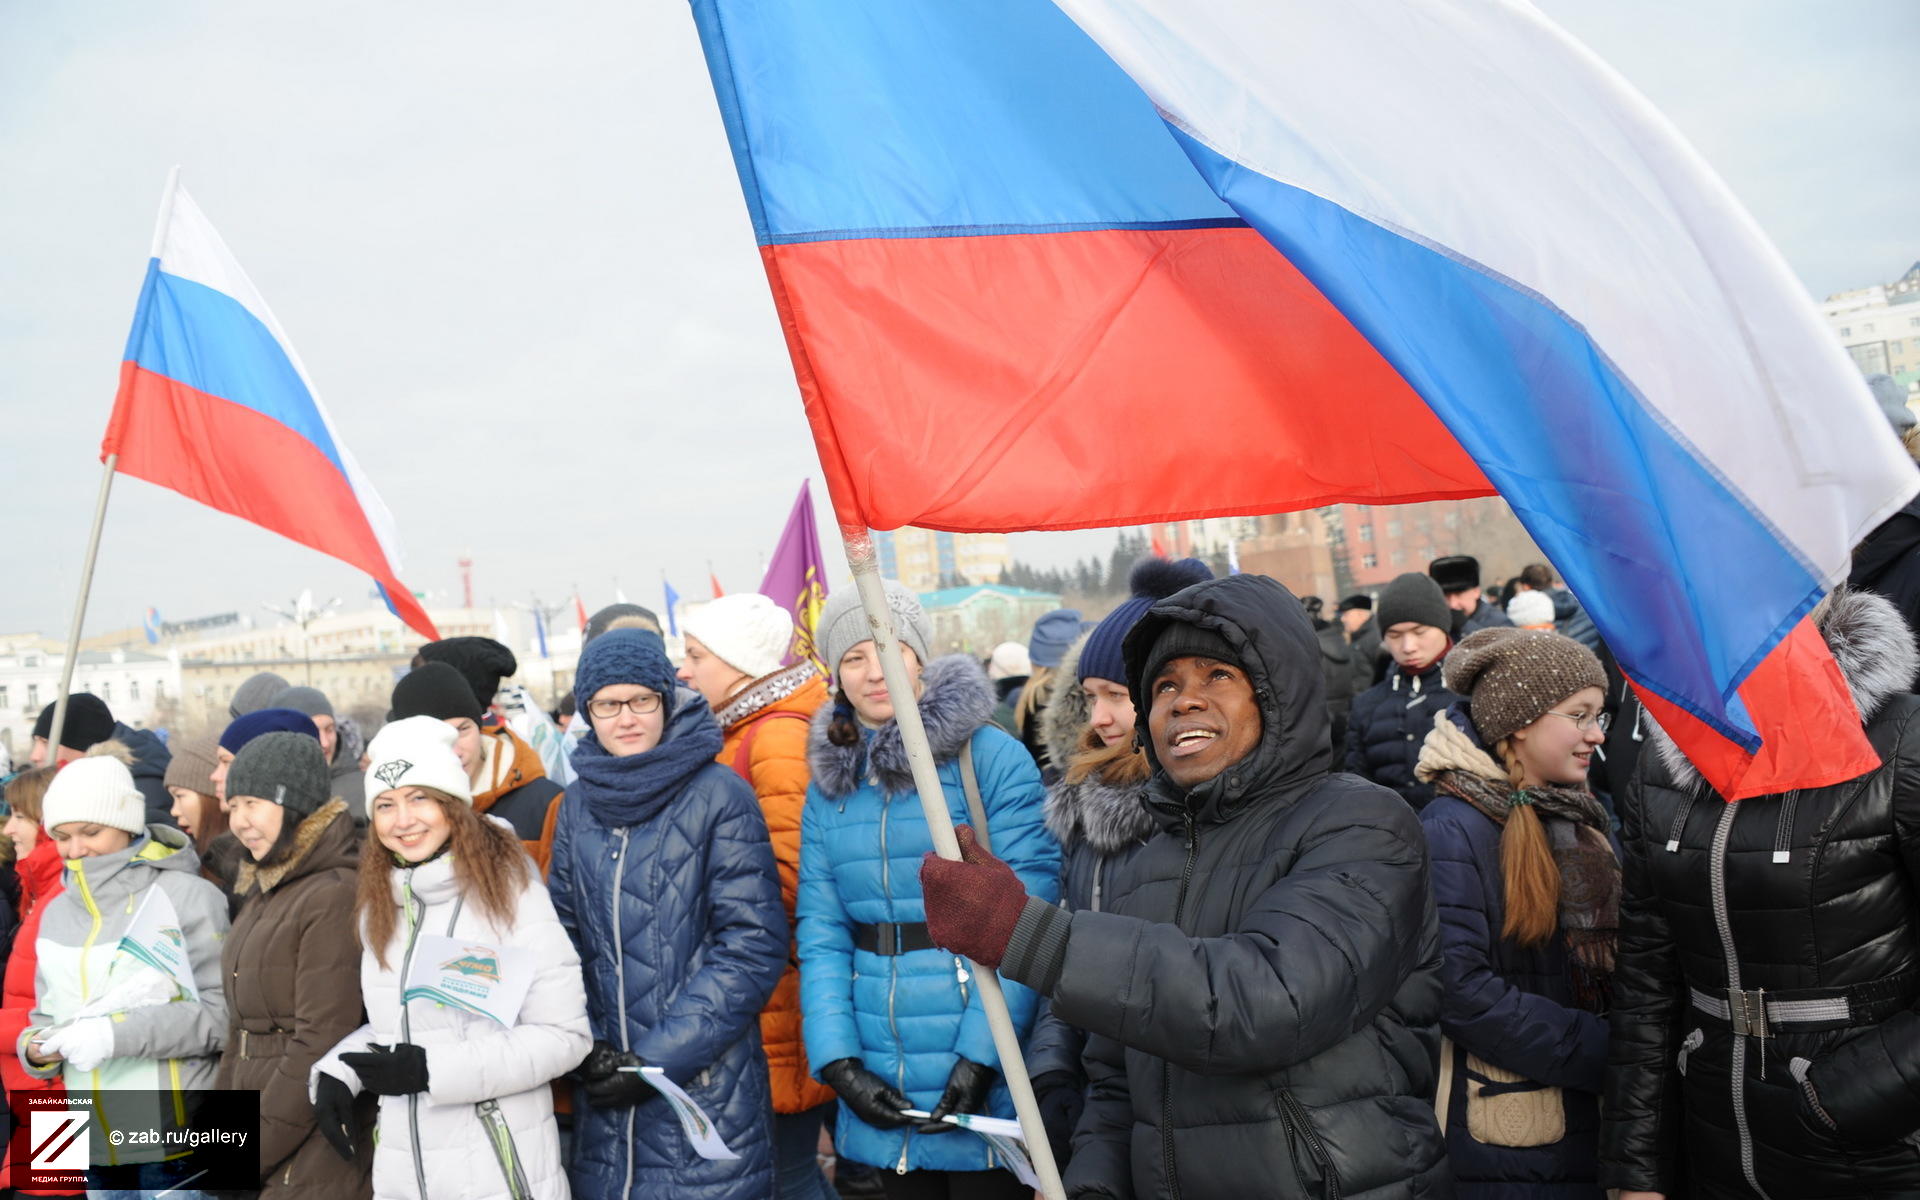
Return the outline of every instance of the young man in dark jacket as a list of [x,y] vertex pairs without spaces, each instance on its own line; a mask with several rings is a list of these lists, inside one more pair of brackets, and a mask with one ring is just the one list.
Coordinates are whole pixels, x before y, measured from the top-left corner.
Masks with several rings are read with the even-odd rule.
[[1072,1198],[1421,1197],[1447,1194],[1448,1169],[1430,1101],[1436,1083],[1441,956],[1424,840],[1414,813],[1389,790],[1333,772],[1316,636],[1296,599],[1271,578],[1243,574],[1192,586],[1155,605],[1125,639],[1126,671],[1154,770],[1146,798],[1157,832],[1115,875],[1110,908],[1072,913],[1027,897],[1014,874],[959,828],[965,863],[926,858],[921,871],[931,939],[1050,996],[1054,1014],[1092,1034],[1084,1056],[1090,1086],[1065,1182]]
[[1391,662],[1384,679],[1352,699],[1344,747],[1344,769],[1398,792],[1417,812],[1433,797],[1433,788],[1414,777],[1420,750],[1436,716],[1460,699],[1443,684],[1443,663],[1454,642],[1449,635],[1452,614],[1438,585],[1425,574],[1405,573],[1384,588],[1376,610]]

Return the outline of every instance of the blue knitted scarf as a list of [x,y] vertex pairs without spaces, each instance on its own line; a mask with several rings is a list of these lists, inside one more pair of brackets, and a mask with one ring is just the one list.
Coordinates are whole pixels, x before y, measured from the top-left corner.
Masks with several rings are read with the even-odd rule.
[[626,756],[610,755],[591,732],[578,745],[570,758],[579,778],[567,788],[568,799],[581,798],[596,821],[607,828],[621,828],[649,821],[677,797],[694,774],[716,760],[725,739],[705,700],[697,693],[681,687],[673,692],[675,707],[667,721],[660,744],[643,753]]

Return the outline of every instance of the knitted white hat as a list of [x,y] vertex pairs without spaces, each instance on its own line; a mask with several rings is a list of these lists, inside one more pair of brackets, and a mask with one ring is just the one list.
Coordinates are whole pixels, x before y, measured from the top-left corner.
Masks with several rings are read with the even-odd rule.
[[1555,610],[1552,598],[1544,592],[1531,590],[1518,593],[1507,602],[1506,613],[1516,626],[1523,628],[1552,627],[1555,620]]
[[455,751],[456,731],[444,720],[419,714],[386,724],[375,736],[368,750],[370,759],[366,774],[369,798],[389,790],[406,787],[432,788],[472,805],[473,801],[468,774]]
[[792,615],[765,595],[754,593],[733,593],[704,604],[681,621],[684,634],[699,641],[723,661],[755,680],[779,670],[792,644],[795,631]]
[[1002,642],[993,649],[987,671],[989,680],[996,681],[1003,679],[1031,675],[1032,666],[1028,649],[1025,645],[1014,642]]
[[42,826],[50,832],[65,824],[83,822],[124,830],[137,837],[145,833],[147,828],[145,801],[126,765],[112,756],[96,755],[71,761],[59,770],[50,784],[42,802]]

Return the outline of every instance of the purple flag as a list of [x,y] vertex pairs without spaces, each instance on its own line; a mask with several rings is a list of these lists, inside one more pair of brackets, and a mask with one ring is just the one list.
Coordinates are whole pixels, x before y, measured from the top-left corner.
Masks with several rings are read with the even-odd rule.
[[826,574],[810,493],[810,480],[804,482],[758,591],[788,608],[794,619],[797,632],[784,664],[789,666],[808,659],[825,674],[814,641],[814,634],[827,591]]

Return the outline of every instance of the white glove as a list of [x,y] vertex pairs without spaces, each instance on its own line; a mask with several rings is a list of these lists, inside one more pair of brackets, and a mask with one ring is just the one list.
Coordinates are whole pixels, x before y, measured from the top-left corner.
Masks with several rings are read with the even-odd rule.
[[83,1072],[90,1072],[112,1057],[114,1050],[114,1032],[111,1020],[105,1017],[86,1017],[57,1028],[52,1034],[41,1039],[42,1051],[60,1054],[73,1069]]

